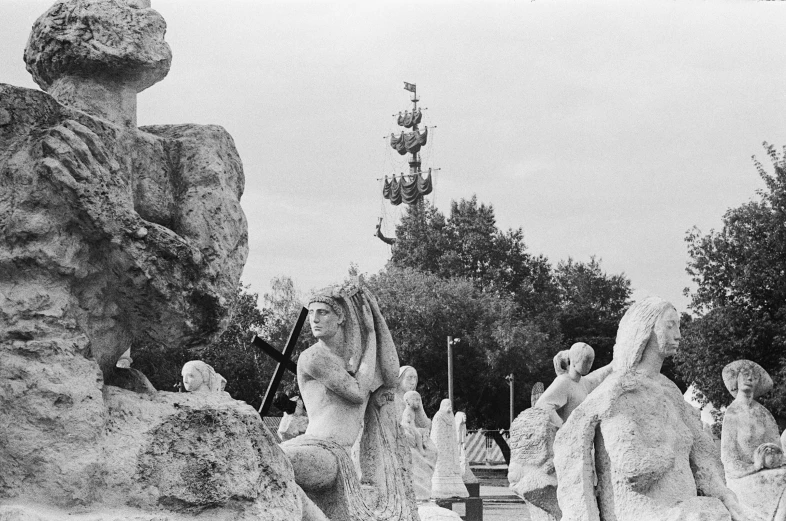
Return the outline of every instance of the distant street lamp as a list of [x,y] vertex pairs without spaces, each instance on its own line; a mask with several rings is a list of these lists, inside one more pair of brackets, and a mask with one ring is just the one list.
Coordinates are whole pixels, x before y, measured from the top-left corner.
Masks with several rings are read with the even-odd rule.
[[504,377],[508,382],[510,389],[510,425],[512,426],[514,419],[514,374],[512,373]]
[[454,338],[451,336],[447,336],[448,362],[448,384],[449,398],[452,409],[454,402],[453,383],[453,345],[460,342],[460,338]]

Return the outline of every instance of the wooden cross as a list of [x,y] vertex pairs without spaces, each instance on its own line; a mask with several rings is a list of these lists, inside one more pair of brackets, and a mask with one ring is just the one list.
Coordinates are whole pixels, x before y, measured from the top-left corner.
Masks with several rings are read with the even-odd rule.
[[308,309],[302,308],[295,325],[291,331],[289,338],[283,352],[279,351],[274,347],[255,335],[252,339],[251,344],[259,348],[278,363],[272,378],[269,384],[261,405],[258,412],[263,418],[268,413],[277,389],[282,379],[284,374],[287,370],[296,375],[297,373],[297,364],[290,359],[295,347],[302,328],[308,315]]

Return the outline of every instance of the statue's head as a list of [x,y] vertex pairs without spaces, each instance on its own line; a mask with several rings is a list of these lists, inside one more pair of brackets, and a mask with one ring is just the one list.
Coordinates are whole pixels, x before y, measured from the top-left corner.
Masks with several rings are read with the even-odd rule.
[[331,286],[314,293],[310,296],[308,305],[309,315],[309,321],[314,337],[318,339],[329,338],[335,335],[345,323],[345,312],[340,300],[340,288],[336,286]]
[[455,419],[456,425],[460,425],[465,424],[467,420],[466,415],[463,411],[460,411],[455,413]]
[[399,370],[398,385],[398,391],[406,393],[407,392],[415,391],[418,383],[418,375],[416,370],[411,366],[401,366]]
[[573,369],[583,376],[588,374],[594,362],[595,353],[592,347],[585,343],[579,342],[572,345],[569,351],[570,368]]
[[186,391],[203,393],[214,392],[220,392],[224,390],[226,380],[209,365],[202,361],[195,360],[187,362],[183,367],[181,371],[184,387]]
[[441,402],[439,412],[448,413],[453,413],[452,409],[452,405],[450,399],[443,399]]
[[627,370],[635,368],[641,360],[645,350],[649,346],[658,350],[664,358],[673,355],[679,346],[680,334],[680,317],[672,304],[658,297],[648,297],[634,304],[624,315],[619,325],[614,348],[613,361],[616,370]]
[[57,80],[66,76],[88,76],[129,85],[138,93],[162,79],[169,70],[172,56],[170,48],[165,41],[166,23],[159,13],[150,8],[150,0],[59,0],[35,22],[24,55],[28,70],[42,89],[48,91]]
[[773,387],[773,383],[772,379],[765,369],[758,364],[752,361],[743,359],[735,361],[725,366],[722,372],[724,383],[727,389],[735,398],[741,390],[745,395],[750,395],[755,399],[769,392]]
[[422,408],[422,400],[420,394],[416,391],[412,390],[405,393],[403,398],[406,405],[411,408],[417,410],[418,408]]

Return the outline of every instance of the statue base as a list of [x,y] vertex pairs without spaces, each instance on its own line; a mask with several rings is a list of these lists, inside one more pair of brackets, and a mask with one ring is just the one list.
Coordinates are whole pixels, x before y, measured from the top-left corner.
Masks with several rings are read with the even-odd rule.
[[479,497],[469,497],[465,498],[460,498],[440,499],[434,500],[439,507],[456,512],[463,521],[483,521],[483,500]]

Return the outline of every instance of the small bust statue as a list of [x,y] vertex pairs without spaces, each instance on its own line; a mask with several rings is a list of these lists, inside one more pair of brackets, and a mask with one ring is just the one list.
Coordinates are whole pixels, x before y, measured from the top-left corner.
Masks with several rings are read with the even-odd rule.
[[185,363],[181,371],[184,387],[188,392],[201,393],[219,393],[225,390],[226,380],[209,365],[202,361],[195,360]]
[[786,513],[786,500],[783,495],[786,490],[786,469],[783,465],[783,453],[780,443],[778,426],[770,412],[756,400],[773,388],[772,379],[760,365],[750,360],[738,360],[725,366],[722,372],[724,383],[734,399],[725,412],[721,437],[721,458],[723,463],[728,487],[736,493],[741,502],[769,519],[778,519]]

